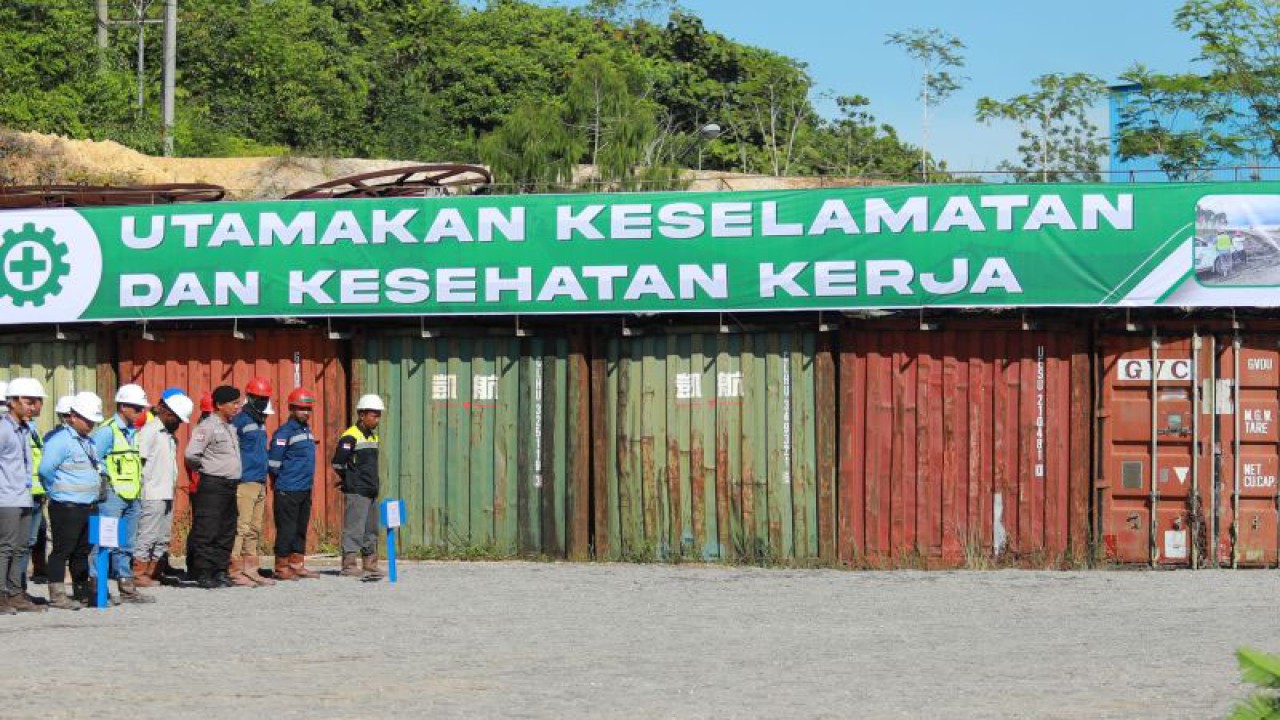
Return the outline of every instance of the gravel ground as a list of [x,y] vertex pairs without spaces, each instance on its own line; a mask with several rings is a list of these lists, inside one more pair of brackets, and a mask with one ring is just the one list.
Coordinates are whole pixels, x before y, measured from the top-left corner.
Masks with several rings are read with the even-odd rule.
[[123,704],[131,717],[278,718],[357,717],[698,717],[1217,718],[1248,691],[1238,683],[1233,651],[1240,644],[1280,650],[1274,603],[1277,575],[1266,571],[1098,572],[837,572],[642,565],[505,563],[428,563],[403,566],[399,585],[363,583],[334,576],[262,589],[156,589],[156,605],[0,617],[0,718],[118,716]]

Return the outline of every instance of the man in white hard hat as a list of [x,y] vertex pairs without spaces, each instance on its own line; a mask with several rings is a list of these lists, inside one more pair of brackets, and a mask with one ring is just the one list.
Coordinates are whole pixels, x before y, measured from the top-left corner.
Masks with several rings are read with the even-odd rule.
[[[45,516],[48,497],[42,482],[37,475],[33,479],[33,518],[29,541],[29,554],[31,569],[31,582],[35,584],[43,584],[48,582],[47,571],[47,552],[49,541],[49,524]],[[42,458],[43,448],[51,436],[61,432],[73,432],[67,424],[70,412],[70,405],[74,396],[65,395],[58,398],[54,410],[57,420],[55,426],[38,441],[36,432],[32,434],[33,464],[38,468]],[[32,423],[33,432],[36,426]]]
[[[106,471],[90,438],[91,429],[103,420],[102,400],[93,392],[82,392],[72,398],[68,420],[68,430],[49,434],[38,473],[49,497],[48,508],[52,546],[48,561],[50,606],[58,609],[79,610],[83,604],[92,604],[94,594],[89,583],[89,517],[94,514],[98,501],[107,491]],[[69,565],[74,589],[74,598],[67,595],[64,582]]]
[[109,576],[116,577],[121,600],[134,603],[154,603],[153,598],[138,591],[135,583],[132,564],[139,519],[141,513],[142,463],[137,440],[137,421],[147,410],[150,405],[145,391],[137,384],[127,384],[120,387],[115,396],[116,414],[91,435],[99,456],[106,468],[111,487],[106,500],[99,506],[99,515],[120,518],[119,547],[106,550],[109,554]]
[[31,449],[31,436],[34,431],[28,420],[41,412],[45,395],[41,384],[33,378],[21,377],[10,380],[5,391],[7,411],[0,420],[0,614],[43,611],[45,607],[32,602],[25,592],[24,578],[33,505],[31,489],[34,470]]
[[[376,580],[382,576],[378,566],[378,522],[377,499],[379,492],[379,439],[376,431],[386,407],[378,394],[365,394],[356,403],[357,422],[343,433],[339,439],[331,462],[340,479],[339,486],[344,492],[345,501],[341,575]],[[358,555],[362,562],[357,564]]]
[[146,587],[158,584],[161,562],[167,553],[171,538],[173,499],[178,477],[177,442],[174,433],[180,425],[189,422],[195,403],[184,393],[170,390],[153,409],[153,417],[138,431],[137,442],[142,464],[142,477],[141,508],[133,565],[134,582],[138,586]]

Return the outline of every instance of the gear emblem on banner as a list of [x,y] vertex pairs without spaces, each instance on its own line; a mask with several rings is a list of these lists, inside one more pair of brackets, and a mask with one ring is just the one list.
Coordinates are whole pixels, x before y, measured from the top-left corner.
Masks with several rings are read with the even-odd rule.
[[5,232],[0,239],[0,298],[9,298],[15,306],[42,306],[47,299],[60,291],[62,281],[72,269],[66,260],[68,249],[51,228],[38,229],[34,223],[26,223],[22,228]]

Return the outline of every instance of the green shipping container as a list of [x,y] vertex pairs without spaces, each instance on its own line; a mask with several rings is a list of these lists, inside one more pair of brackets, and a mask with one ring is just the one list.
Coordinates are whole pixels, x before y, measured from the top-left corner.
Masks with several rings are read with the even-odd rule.
[[585,558],[588,554],[589,467],[580,436],[570,437],[569,428],[587,427],[588,381],[581,341],[563,337],[455,336],[423,339],[418,332],[385,331],[368,334],[358,346],[364,355],[355,359],[356,394],[377,393],[390,402],[380,428],[382,496],[403,498],[407,515],[401,535],[402,547],[427,547],[448,551],[483,548],[500,552]]
[[596,450],[606,461],[596,465],[596,548],[599,557],[615,559],[691,559],[804,560],[833,554],[834,392],[830,391],[833,376],[829,352],[814,333],[770,332],[735,334],[673,334],[604,340],[604,379],[595,387],[605,395],[596,405],[604,420],[597,427]]
[[59,396],[85,391],[98,391],[98,348],[91,336],[68,333],[66,340],[55,340],[47,334],[14,334],[0,336],[0,381],[7,381],[15,377],[34,377],[43,384],[47,397],[44,409],[38,420],[39,431],[45,433],[52,429],[57,421],[53,411],[56,400]]

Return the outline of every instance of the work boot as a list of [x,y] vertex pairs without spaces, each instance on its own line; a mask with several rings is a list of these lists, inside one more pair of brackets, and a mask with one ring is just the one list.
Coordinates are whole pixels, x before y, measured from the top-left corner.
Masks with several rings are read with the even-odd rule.
[[224,586],[217,580],[213,574],[203,574],[197,577],[197,586],[207,590],[220,589]]
[[231,579],[229,575],[226,571],[215,571],[213,574],[213,581],[218,583],[219,587],[227,588],[234,587],[235,583]]
[[50,607],[63,610],[79,611],[82,607],[81,603],[67,595],[65,583],[49,583],[48,590],[49,588]]
[[141,604],[153,603],[156,601],[154,597],[143,594],[137,590],[135,579],[131,578],[121,578],[117,582],[121,600],[126,603]]
[[7,596],[0,594],[0,615],[16,615],[18,610],[11,605]]
[[342,566],[339,574],[342,576],[353,577],[360,577],[362,574],[359,568],[359,561],[356,553],[342,553]]
[[163,577],[181,577],[184,573],[170,563],[170,555],[166,552],[161,557],[157,563],[154,574]]
[[137,587],[151,587],[157,584],[150,574],[149,569],[152,561],[147,561],[139,560],[135,558],[132,563],[132,569],[134,576],[134,582]]
[[229,569],[228,574],[231,584],[236,587],[255,587],[258,585],[253,580],[245,574],[242,559],[238,556],[232,556],[229,563]]
[[289,556],[289,565],[299,579],[314,579],[320,577],[317,573],[305,567],[305,555],[296,553]]
[[364,555],[362,559],[362,577],[367,580],[375,580],[383,578],[383,574],[378,565],[378,557],[376,553]]
[[[96,607],[97,599],[97,581],[95,577],[75,586],[78,600],[86,607]],[[108,606],[113,607],[121,604],[119,597],[108,593]]]
[[272,586],[276,581],[261,574],[260,558],[255,555],[246,555],[242,557],[243,568],[243,574],[256,584],[263,586]]
[[31,598],[24,593],[20,593],[8,598],[8,607],[9,607],[20,613],[44,612],[48,609],[45,605],[34,603]]
[[274,576],[276,580],[283,581],[293,581],[298,579],[297,575],[290,565],[288,556],[276,556],[274,566]]

